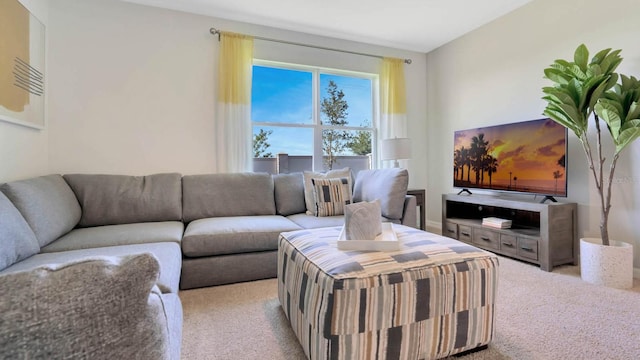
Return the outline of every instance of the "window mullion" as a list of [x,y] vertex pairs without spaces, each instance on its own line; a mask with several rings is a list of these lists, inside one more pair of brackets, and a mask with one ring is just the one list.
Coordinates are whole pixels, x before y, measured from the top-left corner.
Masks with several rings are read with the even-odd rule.
[[320,97],[320,87],[319,70],[314,68],[312,79],[313,88],[312,92],[313,102],[314,145],[313,166],[314,171],[321,171],[323,168],[323,160],[322,135]]

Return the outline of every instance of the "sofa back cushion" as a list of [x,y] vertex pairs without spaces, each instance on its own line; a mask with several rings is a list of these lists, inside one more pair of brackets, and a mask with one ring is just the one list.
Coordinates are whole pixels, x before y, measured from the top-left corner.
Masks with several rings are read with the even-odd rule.
[[355,202],[380,200],[382,216],[392,220],[398,220],[402,218],[405,198],[408,186],[408,170],[399,168],[390,168],[388,169],[362,170],[357,175],[354,186],[353,198]]
[[183,221],[188,222],[202,218],[236,216],[267,215],[275,215],[274,183],[271,175],[266,173],[226,173],[218,174],[187,175],[183,177]]
[[65,234],[75,227],[81,216],[81,209],[73,192],[64,180],[61,175],[53,174],[29,179],[11,182],[2,185],[0,189],[11,201],[20,212],[34,232],[40,246],[43,247]]
[[276,211],[278,215],[288,216],[294,214],[305,213],[306,209],[303,176],[299,171],[298,173],[273,175],[274,185],[274,191],[276,207]]
[[182,201],[181,174],[175,173],[166,173],[143,176],[109,175],[89,174],[72,174],[63,176],[75,194],[82,208],[82,216],[78,225],[82,227],[125,224],[145,222],[180,221],[182,216]]
[[17,262],[36,254],[40,249],[34,233],[20,213],[6,196],[0,191],[0,271]]
[[44,359],[48,358],[73,359],[94,359],[98,358],[121,359],[143,358],[148,359],[168,359],[169,335],[161,297],[155,285],[159,272],[158,262],[151,254],[143,254],[118,257],[89,257],[85,259],[60,265],[45,265],[32,270],[11,273],[0,276],[0,294],[7,294],[0,303],[0,344],[3,359]]

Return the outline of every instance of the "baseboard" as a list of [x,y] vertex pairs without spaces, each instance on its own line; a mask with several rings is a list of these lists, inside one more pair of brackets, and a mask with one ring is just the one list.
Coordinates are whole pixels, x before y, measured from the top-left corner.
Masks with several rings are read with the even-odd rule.
[[427,220],[426,223],[426,231],[437,234],[442,234],[442,227],[441,222]]

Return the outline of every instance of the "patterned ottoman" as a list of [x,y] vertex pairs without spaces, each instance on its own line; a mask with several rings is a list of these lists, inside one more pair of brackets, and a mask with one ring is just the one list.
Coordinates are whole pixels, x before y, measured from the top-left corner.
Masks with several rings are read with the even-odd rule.
[[393,225],[401,245],[401,250],[389,252],[365,251],[339,251],[336,244],[341,228],[323,228],[282,233],[279,238],[278,261],[278,287],[280,303],[309,359],[435,359],[481,347],[489,343],[493,335],[494,306],[498,279],[498,258],[493,254],[451,239],[400,225]]

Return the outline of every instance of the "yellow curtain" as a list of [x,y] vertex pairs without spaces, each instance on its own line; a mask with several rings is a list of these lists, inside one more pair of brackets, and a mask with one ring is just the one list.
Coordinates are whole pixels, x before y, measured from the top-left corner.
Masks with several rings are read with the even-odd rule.
[[404,60],[395,58],[383,58],[380,76],[380,90],[381,114],[379,128],[379,149],[382,149],[382,141],[386,139],[403,138],[407,137],[406,93],[405,77],[404,72]]
[[216,134],[216,157],[215,172],[243,172],[252,170],[252,130],[250,114],[251,89],[253,54],[253,38],[245,35],[222,32],[220,39],[218,74]]
[[383,58],[380,80],[381,106],[381,110],[383,114],[406,114],[406,97],[404,69],[404,60],[395,58]]

